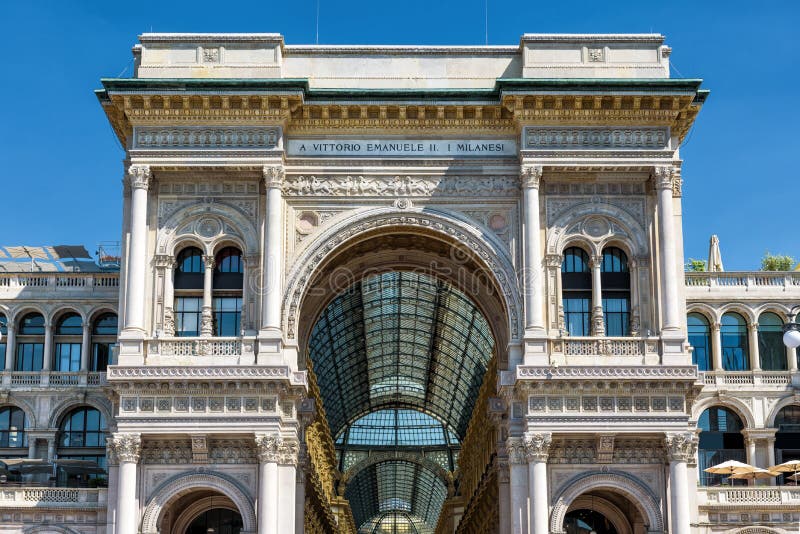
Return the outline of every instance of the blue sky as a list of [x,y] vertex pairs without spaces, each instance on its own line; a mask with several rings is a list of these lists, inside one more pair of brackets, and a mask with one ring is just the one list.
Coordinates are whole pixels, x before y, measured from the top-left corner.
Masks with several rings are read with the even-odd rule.
[[[684,187],[684,236],[686,257],[706,258],[710,234],[719,234],[726,269],[756,269],[765,250],[800,256],[798,137],[800,66],[800,2],[738,1],[605,2],[574,0],[569,2],[489,0],[488,32],[489,44],[516,44],[524,32],[656,32],[665,34],[672,49],[673,77],[701,78],[712,92],[682,150]],[[3,59],[0,72],[0,205],[4,220],[0,245],[85,244],[92,253],[99,241],[119,240],[123,153],[92,93],[102,77],[131,76],[131,48],[141,32],[281,32],[288,43],[314,43],[316,0],[293,0],[289,2],[225,2],[142,0],[135,2],[21,1],[3,0],[0,4],[0,40]],[[484,0],[453,0],[349,1],[320,0],[319,39],[320,44],[484,44]]]

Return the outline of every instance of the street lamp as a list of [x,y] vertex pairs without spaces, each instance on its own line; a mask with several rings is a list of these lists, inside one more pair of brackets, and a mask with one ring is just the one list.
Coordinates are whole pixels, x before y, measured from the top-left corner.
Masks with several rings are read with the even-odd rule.
[[795,322],[795,318],[800,310],[800,304],[793,306],[788,315],[788,321],[783,327],[783,341],[786,346],[790,348],[796,348],[800,346],[800,323]]

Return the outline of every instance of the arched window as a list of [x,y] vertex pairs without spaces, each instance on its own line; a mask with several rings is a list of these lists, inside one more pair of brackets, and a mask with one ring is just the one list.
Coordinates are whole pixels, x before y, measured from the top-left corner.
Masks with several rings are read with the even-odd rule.
[[783,340],[783,322],[779,316],[774,313],[767,312],[760,315],[758,322],[758,333],[759,355],[762,369],[772,371],[787,370],[788,364],[786,357],[786,350]]
[[[84,406],[71,411],[62,420],[59,433],[57,454],[59,459],[86,460],[94,462],[102,469],[106,469],[105,445],[106,439],[106,422],[101,412],[94,408]],[[101,484],[105,482],[105,474],[101,475],[84,471],[59,469],[58,477],[59,483],[70,485],[82,485],[90,479],[97,479]]]
[[93,324],[92,333],[92,359],[90,363],[90,371],[97,372],[102,372],[106,370],[111,358],[112,350],[117,341],[118,317],[115,313],[104,313],[96,318]]
[[0,314],[0,361],[5,369],[6,354],[7,346],[6,341],[8,332],[7,323],[7,319],[4,314]]
[[213,324],[215,336],[240,336],[241,322],[243,279],[243,267],[241,251],[234,247],[225,247],[215,257],[215,270],[213,280]]
[[690,313],[687,318],[688,330],[688,338],[689,342],[693,348],[692,357],[692,363],[698,366],[699,371],[708,371],[712,369],[711,360],[711,342],[710,329],[708,321],[701,313]]
[[[713,475],[704,471],[707,468],[729,460],[746,461],[744,438],[741,432],[744,427],[739,416],[730,409],[718,406],[714,406],[704,411],[698,421],[698,427],[701,431],[699,438],[698,469],[701,485],[710,486],[731,483],[735,480],[729,480],[721,475]],[[735,482],[746,483],[746,481],[741,480]]]
[[591,293],[592,285],[588,254],[582,249],[578,247],[565,248],[561,271],[564,318],[566,330],[573,336],[588,336],[591,332]]
[[736,313],[726,313],[722,318],[720,331],[721,337],[721,346],[723,365],[724,370],[731,371],[736,371],[747,370],[750,368],[748,334],[747,326],[746,322],[742,316]]
[[174,279],[175,299],[174,307],[175,325],[175,332],[177,336],[199,336],[201,329],[202,307],[202,298],[204,282],[204,273],[205,267],[201,250],[195,247],[188,247],[180,252],[178,256]]
[[82,321],[80,316],[76,313],[72,312],[63,315],[57,323],[55,334],[55,351],[53,361],[53,370],[65,372],[75,372],[80,371],[82,335]]
[[630,332],[630,275],[627,255],[621,249],[614,247],[609,247],[603,250],[601,268],[602,303],[606,335],[613,337],[628,336]]
[[18,448],[27,447],[27,440],[25,432],[25,412],[20,408],[13,406],[7,406],[0,409],[0,448]]
[[[775,427],[778,429],[775,437],[775,458],[773,459],[776,465],[791,460],[800,460],[800,405],[789,405],[780,410],[775,419]],[[784,475],[783,484],[788,483],[787,475]]]
[[41,314],[33,312],[26,315],[20,320],[16,345],[15,371],[40,371],[43,365],[44,349],[45,319]]

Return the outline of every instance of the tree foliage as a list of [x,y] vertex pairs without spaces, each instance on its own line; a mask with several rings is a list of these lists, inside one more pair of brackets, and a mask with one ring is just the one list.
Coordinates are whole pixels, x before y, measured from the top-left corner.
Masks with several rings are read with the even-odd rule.
[[707,269],[707,264],[706,260],[697,259],[689,258],[685,265],[685,271],[692,272],[705,272]]
[[793,257],[788,255],[772,254],[768,251],[767,251],[761,261],[761,271],[791,271],[797,263]]

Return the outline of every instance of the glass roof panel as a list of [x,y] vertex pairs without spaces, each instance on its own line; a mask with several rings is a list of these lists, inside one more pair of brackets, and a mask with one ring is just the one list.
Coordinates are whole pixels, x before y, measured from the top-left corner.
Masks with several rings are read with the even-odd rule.
[[407,461],[392,460],[372,465],[359,472],[347,485],[345,496],[350,503],[356,524],[361,532],[371,519],[380,513],[405,512],[420,518],[425,525],[431,529],[435,527],[443,504],[447,496],[447,486],[434,472],[418,464]]
[[312,330],[309,345],[309,355],[313,362],[329,424],[334,435],[338,435],[347,424],[376,409],[401,405],[416,407],[439,418],[463,439],[486,367],[492,356],[494,342],[488,323],[473,303],[452,285],[419,273],[397,271],[367,277],[334,299],[326,308]]
[[369,413],[352,424],[340,435],[336,441],[337,446],[374,447],[392,447],[439,446],[458,445],[458,438],[438,420],[429,415],[411,409],[384,409]]

